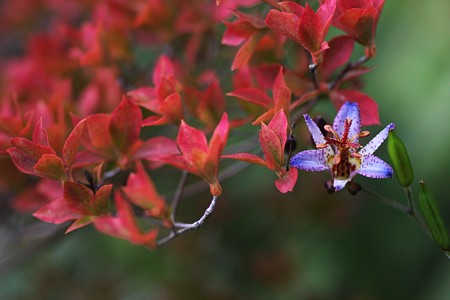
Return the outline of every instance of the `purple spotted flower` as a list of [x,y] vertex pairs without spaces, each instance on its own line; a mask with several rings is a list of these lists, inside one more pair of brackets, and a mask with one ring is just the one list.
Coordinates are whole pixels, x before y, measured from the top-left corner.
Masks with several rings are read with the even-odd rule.
[[308,114],[304,115],[306,123],[318,150],[309,150],[303,151],[293,156],[290,161],[290,165],[299,169],[312,172],[330,170],[333,178],[333,186],[336,191],[342,189],[357,174],[372,178],[391,178],[393,174],[393,169],[385,162],[373,154],[388,136],[388,132],[396,127],[392,122],[367,144],[363,148],[359,143],[359,138],[365,137],[369,135],[369,131],[361,131],[360,114],[359,108],[357,103],[345,102],[339,111],[333,123],[333,126],[327,125],[324,126],[325,131],[330,132],[333,137],[324,137],[321,131]]

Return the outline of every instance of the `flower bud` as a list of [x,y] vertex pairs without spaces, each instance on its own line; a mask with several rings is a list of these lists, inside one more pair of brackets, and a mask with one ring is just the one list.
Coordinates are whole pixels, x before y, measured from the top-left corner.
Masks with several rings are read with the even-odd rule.
[[419,204],[426,222],[428,226],[432,236],[437,246],[444,250],[450,251],[450,239],[441,216],[440,212],[434,197],[432,193],[426,187],[423,181],[419,181],[420,185]]
[[388,135],[388,142],[387,147],[388,151],[396,177],[401,186],[407,187],[410,186],[414,178],[414,175],[410,160],[406,149],[402,141],[398,137],[395,132],[396,131],[391,130]]
[[358,192],[361,191],[362,188],[361,185],[353,181],[351,181],[347,183],[346,187],[349,193],[354,196],[357,195]]
[[285,145],[284,153],[290,154],[294,151],[295,151],[297,147],[297,143],[294,135],[292,134],[290,134],[287,139]]
[[325,188],[327,192],[327,193],[331,194],[335,192],[335,189],[333,185],[333,180],[327,180],[324,184]]

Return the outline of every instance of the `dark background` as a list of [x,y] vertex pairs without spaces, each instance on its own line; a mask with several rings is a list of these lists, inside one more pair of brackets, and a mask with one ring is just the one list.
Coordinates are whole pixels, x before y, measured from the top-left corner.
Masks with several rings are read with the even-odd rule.
[[[331,195],[325,192],[323,184],[329,174],[301,172],[293,194],[283,195],[277,192],[273,183],[274,175],[257,166],[251,166],[222,184],[224,191],[213,214],[204,226],[198,230],[184,235],[155,251],[151,251],[98,233],[91,227],[76,231],[66,236],[60,235],[58,239],[30,253],[0,277],[0,299],[335,299],[450,299],[450,260],[438,249],[409,217],[362,193],[353,197],[345,191]],[[377,31],[377,56],[369,65],[376,64],[375,70],[364,77],[365,85],[364,91],[378,101],[382,126],[394,121],[397,125],[396,131],[407,147],[416,174],[413,189],[417,200],[418,180],[423,178],[435,195],[448,228],[450,228],[450,154],[450,69],[449,2],[445,0],[429,2],[415,1],[387,1]],[[406,203],[402,190],[395,180],[374,180],[358,177],[357,181],[391,198]],[[208,195],[203,195],[183,201],[180,207],[180,219],[195,221],[209,202]],[[322,108],[331,120],[335,112],[326,103]],[[376,154],[388,161],[384,144]],[[374,126],[371,130],[375,134],[384,127]]]

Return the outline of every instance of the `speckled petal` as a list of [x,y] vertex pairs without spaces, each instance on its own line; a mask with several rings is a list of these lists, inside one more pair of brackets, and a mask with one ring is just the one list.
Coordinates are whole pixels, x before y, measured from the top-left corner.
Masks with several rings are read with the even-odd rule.
[[323,150],[307,150],[299,153],[292,157],[290,161],[290,166],[306,171],[314,172],[323,171],[329,169],[325,159],[325,155]]
[[[349,133],[348,137],[350,138],[355,135],[360,133],[361,126],[360,119],[360,112],[358,104],[353,102],[345,102],[340,109],[334,120],[333,125],[333,129],[337,132],[340,137],[342,137],[344,130],[345,126],[344,125],[346,118],[352,119],[352,124]],[[358,141],[358,137],[354,141],[356,144]]]
[[350,179],[346,179],[342,180],[338,179],[334,179],[333,181],[333,185],[335,189],[335,191],[337,191],[341,190],[345,187],[346,183],[350,181]]
[[323,135],[321,131],[317,125],[311,118],[308,114],[305,114],[303,115],[308,128],[311,134],[313,139],[316,144],[325,144],[326,142]]
[[385,162],[381,159],[376,156],[372,155],[364,156],[363,161],[360,167],[356,172],[364,176],[371,178],[391,178],[393,175],[393,169]]
[[391,123],[388,125],[376,136],[358,152],[362,155],[364,156],[373,154],[384,141],[387,138],[389,131],[394,129],[395,127],[395,123]]

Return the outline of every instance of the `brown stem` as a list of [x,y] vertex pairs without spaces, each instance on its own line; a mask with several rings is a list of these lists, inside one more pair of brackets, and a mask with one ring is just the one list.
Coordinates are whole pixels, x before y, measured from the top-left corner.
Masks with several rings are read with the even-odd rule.
[[331,84],[329,89],[331,90],[335,88],[339,82],[339,81],[343,79],[345,75],[355,68],[366,62],[370,59],[370,57],[364,56],[354,62],[347,64],[347,65],[341,72],[337,77]]
[[188,173],[187,171],[183,171],[180,179],[175,192],[171,205],[171,217],[170,217],[172,222],[175,222],[175,216],[177,207],[182,195],[184,186],[188,175]]

